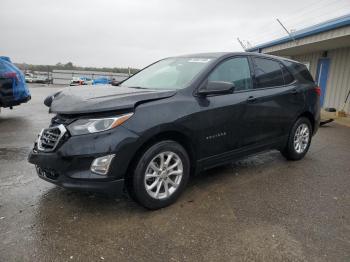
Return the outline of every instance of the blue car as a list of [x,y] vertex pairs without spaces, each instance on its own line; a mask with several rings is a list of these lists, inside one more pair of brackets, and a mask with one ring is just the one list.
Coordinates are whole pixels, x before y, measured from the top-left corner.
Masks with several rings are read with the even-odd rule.
[[27,85],[25,81],[25,77],[23,73],[12,63],[9,57],[0,56],[0,107],[7,107],[11,108],[18,105],[22,103],[28,102],[31,98],[31,96]]
[[111,79],[110,79],[106,77],[100,77],[93,80],[93,85],[106,84],[111,84]]

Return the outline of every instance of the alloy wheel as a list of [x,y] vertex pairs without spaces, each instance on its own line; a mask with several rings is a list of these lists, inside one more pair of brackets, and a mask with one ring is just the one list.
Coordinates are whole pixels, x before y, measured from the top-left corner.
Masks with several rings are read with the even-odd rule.
[[304,124],[306,123],[301,123],[303,124],[299,125],[295,133],[294,138],[294,148],[296,152],[300,154],[303,153],[306,149],[308,145],[310,138],[310,131],[308,125]]
[[183,174],[183,164],[181,158],[174,152],[167,151],[160,153],[153,158],[148,165],[145,172],[144,181],[145,188],[147,192],[152,198],[157,199],[165,199],[171,196],[178,188],[181,182]]

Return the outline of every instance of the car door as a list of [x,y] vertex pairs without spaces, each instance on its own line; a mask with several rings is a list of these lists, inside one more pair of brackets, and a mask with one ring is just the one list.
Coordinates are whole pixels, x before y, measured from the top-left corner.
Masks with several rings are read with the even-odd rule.
[[197,128],[199,151],[199,158],[205,158],[213,156],[219,156],[225,153],[229,153],[238,148],[242,137],[241,121],[245,108],[245,104],[247,97],[246,91],[253,87],[249,62],[247,56],[237,56],[226,59],[216,66],[207,77],[207,81],[221,81],[234,83],[235,89],[234,93],[230,94],[210,96],[201,97],[197,96],[197,103],[200,108],[199,112],[195,118]]
[[266,144],[266,145],[277,142],[289,133],[290,124],[295,117],[296,112],[300,109],[300,102],[303,99],[299,99],[300,93],[297,87],[297,83],[289,72],[280,61],[273,59],[262,57],[251,56],[251,60],[254,70],[254,89],[249,92],[249,96],[246,103],[246,109],[243,116],[245,133],[242,146],[254,146]]

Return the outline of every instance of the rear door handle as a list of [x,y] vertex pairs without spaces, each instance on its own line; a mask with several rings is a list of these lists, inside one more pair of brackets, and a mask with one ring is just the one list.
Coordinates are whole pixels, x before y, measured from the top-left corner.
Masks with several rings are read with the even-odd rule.
[[253,96],[249,96],[247,100],[248,103],[252,103],[258,100],[257,99],[257,98]]

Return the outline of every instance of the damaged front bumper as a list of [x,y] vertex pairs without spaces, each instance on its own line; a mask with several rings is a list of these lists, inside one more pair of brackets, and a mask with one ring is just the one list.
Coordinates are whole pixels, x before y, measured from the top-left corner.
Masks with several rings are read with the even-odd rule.
[[[119,179],[102,177],[93,173],[87,168],[91,161],[87,159],[71,159],[68,161],[56,155],[57,154],[39,153],[33,149],[29,156],[28,161],[36,166],[37,173],[40,178],[46,181],[67,189],[79,190],[95,192],[117,195],[121,195],[124,187],[124,178]],[[72,169],[67,172],[71,167]]]
[[[135,142],[139,137],[124,127],[120,126],[112,130],[93,134],[74,136],[64,135],[52,152],[46,152],[38,149],[38,141],[34,146],[28,157],[28,161],[35,165],[39,177],[54,184],[65,188],[72,189],[90,191],[118,195],[122,194],[124,187],[124,179],[130,162],[136,150]],[[107,172],[103,175],[93,172],[92,165],[95,159],[112,154],[116,156],[112,158]]]

